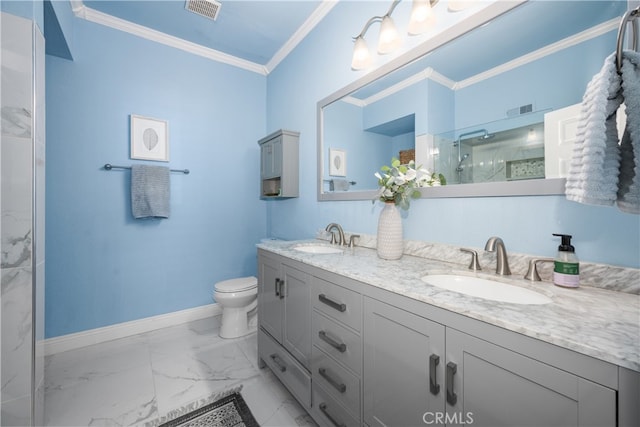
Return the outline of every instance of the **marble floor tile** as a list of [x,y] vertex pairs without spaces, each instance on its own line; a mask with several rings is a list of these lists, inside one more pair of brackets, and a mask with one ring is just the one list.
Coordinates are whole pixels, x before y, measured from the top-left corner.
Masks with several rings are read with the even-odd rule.
[[157,330],[134,336],[47,356],[45,363],[45,426],[142,426],[146,423],[189,404],[242,385],[241,393],[260,425],[277,427],[316,426],[311,419],[269,369],[257,369],[257,339],[255,333],[238,339],[223,339],[218,336],[219,316]]

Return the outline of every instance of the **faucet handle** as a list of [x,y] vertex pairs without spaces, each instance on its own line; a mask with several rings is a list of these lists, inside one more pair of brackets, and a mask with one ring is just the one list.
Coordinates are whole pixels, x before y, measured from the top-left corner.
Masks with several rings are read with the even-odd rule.
[[529,261],[529,266],[524,278],[533,281],[542,281],[537,271],[537,262],[552,262],[555,260],[551,258],[534,258]]
[[350,237],[348,245],[350,248],[354,248],[356,246],[355,239],[359,239],[360,237],[360,235],[356,234],[351,234]]
[[475,271],[480,271],[481,267],[478,260],[478,255],[477,251],[470,249],[464,248],[460,248],[461,253],[462,252],[469,253],[472,255],[471,260],[471,262],[468,268],[469,269]]

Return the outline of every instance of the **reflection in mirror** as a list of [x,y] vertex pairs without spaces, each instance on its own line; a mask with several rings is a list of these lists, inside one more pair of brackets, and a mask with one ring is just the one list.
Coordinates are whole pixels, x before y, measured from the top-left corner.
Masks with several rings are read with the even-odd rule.
[[527,124],[513,123],[507,120],[485,124],[435,135],[432,146],[418,152],[424,155],[416,160],[428,169],[440,171],[445,177],[448,185],[490,182],[512,181],[526,179],[545,179],[545,171],[544,122],[540,120],[540,114],[531,114]]
[[[544,138],[546,128],[557,128],[560,120],[566,121],[575,118],[553,114],[581,101],[587,83],[600,68],[605,57],[614,50],[618,24],[626,9],[626,2],[594,1],[527,2],[492,16],[489,23],[478,22],[476,28],[410,61],[402,56],[318,103],[318,152],[319,200],[355,200],[372,199],[376,188],[375,171],[402,152],[415,148],[415,161],[433,172],[444,174],[447,180],[446,187],[422,189],[423,197],[456,197],[489,195],[560,194],[565,190],[561,172],[545,170],[551,164],[562,164],[565,160],[557,157],[561,151]],[[345,151],[348,162],[347,177],[331,176],[326,162],[331,148]],[[339,180],[356,183],[354,185],[334,185]]]

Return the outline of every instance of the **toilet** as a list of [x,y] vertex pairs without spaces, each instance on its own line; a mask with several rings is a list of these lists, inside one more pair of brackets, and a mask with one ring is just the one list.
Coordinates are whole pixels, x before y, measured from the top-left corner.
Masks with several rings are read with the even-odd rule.
[[257,278],[252,276],[221,281],[215,284],[213,296],[214,300],[222,306],[222,319],[220,329],[219,336],[223,338],[235,338],[243,336],[255,331],[257,326]]

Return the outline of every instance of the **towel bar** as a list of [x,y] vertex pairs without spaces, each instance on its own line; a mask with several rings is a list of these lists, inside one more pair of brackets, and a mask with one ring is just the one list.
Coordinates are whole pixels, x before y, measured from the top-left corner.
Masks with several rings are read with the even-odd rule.
[[[113,165],[106,163],[103,168],[108,171],[114,169],[131,169],[131,166],[121,166]],[[170,169],[171,172],[180,172],[185,174],[189,174],[191,172],[187,169]]]
[[618,32],[616,54],[616,64],[618,73],[620,73],[622,65],[622,54],[627,24],[629,21],[632,25],[632,30],[633,34],[632,45],[633,50],[638,51],[638,40],[640,35],[638,29],[638,20],[640,17],[640,6],[626,12],[621,21]]

